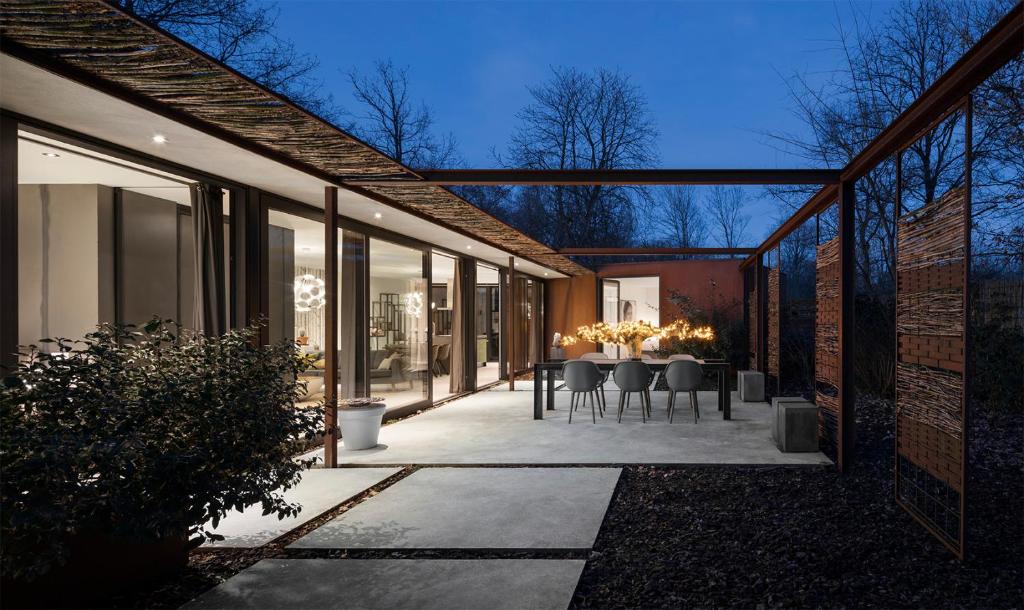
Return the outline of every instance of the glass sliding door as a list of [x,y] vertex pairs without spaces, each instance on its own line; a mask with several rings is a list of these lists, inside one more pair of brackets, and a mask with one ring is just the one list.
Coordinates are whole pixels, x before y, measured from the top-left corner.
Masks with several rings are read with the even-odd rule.
[[367,380],[368,361],[367,306],[367,275],[366,238],[363,234],[345,229],[339,229],[338,240],[338,343],[338,397],[342,399],[367,396],[369,391]]
[[454,394],[452,374],[457,369],[461,369],[461,364],[456,361],[460,359],[464,345],[464,340],[461,336],[458,317],[461,313],[459,290],[462,284],[456,282],[457,265],[455,258],[433,251],[431,258],[430,310],[432,334],[432,343],[430,357],[430,371],[433,382],[433,400],[438,400]]
[[423,250],[375,238],[369,238],[369,290],[368,333],[369,351],[368,374],[371,395],[384,397],[389,410],[430,400],[431,358],[429,324],[430,308],[425,271],[425,255]]
[[[202,304],[218,303],[204,319],[219,318],[215,326],[224,331],[230,321],[231,256],[230,195],[223,189],[204,186],[203,204],[211,219],[222,219],[224,233],[199,232],[193,221],[192,189],[199,187],[195,179],[179,176],[33,130],[22,130],[17,133],[18,161],[18,343],[38,345],[41,338],[80,338],[101,323],[144,324],[155,316],[175,321],[187,329],[195,329],[196,278],[195,251],[197,233],[205,256],[223,272],[223,291],[208,282],[198,288]],[[40,344],[44,352],[55,344]]]
[[267,293],[268,337],[270,343],[293,342],[301,353],[310,357],[310,365],[299,378],[307,384],[299,403],[312,408],[324,399],[325,335],[325,312],[326,296],[324,226],[321,222],[270,208],[268,212],[267,239],[268,248]]
[[500,284],[501,278],[498,269],[478,263],[476,267],[475,312],[477,387],[496,382],[501,378],[501,297]]

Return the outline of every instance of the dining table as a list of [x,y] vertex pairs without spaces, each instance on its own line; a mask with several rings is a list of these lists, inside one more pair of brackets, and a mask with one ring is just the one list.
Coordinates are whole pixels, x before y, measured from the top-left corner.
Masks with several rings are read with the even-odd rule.
[[[534,363],[534,419],[539,420],[543,419],[545,410],[553,411],[556,380],[566,360],[551,360]],[[731,420],[731,397],[729,379],[730,364],[727,360],[709,359],[697,359],[704,372],[713,372],[717,374],[718,386],[718,409],[722,414],[724,420]],[[640,361],[647,365],[657,374],[661,374],[672,360],[666,359],[645,359]],[[596,359],[591,361],[602,371],[611,371],[618,363],[631,361],[627,359]]]

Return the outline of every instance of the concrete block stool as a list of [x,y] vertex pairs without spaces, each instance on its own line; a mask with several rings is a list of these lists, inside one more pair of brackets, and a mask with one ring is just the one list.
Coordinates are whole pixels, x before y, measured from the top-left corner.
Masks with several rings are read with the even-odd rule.
[[780,421],[780,405],[784,403],[794,403],[807,402],[802,396],[791,396],[789,397],[773,397],[771,401],[771,432],[773,441],[777,444],[780,442],[779,431],[781,426]]
[[746,402],[757,402],[764,401],[764,374],[759,371],[748,370],[738,371],[737,386],[740,400]]
[[818,417],[818,408],[815,404],[808,402],[784,402],[779,404],[779,425],[777,447],[783,452],[813,452],[819,450],[817,437]]

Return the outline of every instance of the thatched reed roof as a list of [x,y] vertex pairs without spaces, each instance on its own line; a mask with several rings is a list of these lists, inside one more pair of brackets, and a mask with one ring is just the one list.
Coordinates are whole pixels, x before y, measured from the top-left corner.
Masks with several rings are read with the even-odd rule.
[[573,276],[590,272],[557,252],[505,224],[441,186],[415,185],[416,173],[363,142],[256,83],[182,41],[101,0],[0,0],[0,33],[5,50],[17,45],[40,57],[63,64],[89,76],[199,122],[215,135],[227,135],[253,144],[258,151],[341,185],[342,178],[383,176],[411,179],[400,185],[366,189],[386,198],[392,205],[428,216],[439,224],[469,234],[492,245]]

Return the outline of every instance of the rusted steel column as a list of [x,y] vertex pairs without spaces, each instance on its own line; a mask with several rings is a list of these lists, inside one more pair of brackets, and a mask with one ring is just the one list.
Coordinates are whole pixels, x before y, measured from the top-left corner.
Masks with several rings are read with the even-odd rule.
[[324,388],[324,422],[326,433],[324,439],[324,460],[326,468],[336,468],[338,464],[337,459],[338,430],[337,417],[338,360],[337,356],[338,336],[338,219],[337,211],[338,193],[337,187],[326,187],[324,205],[325,249],[325,282],[326,286],[324,344],[325,353]]
[[838,331],[839,349],[839,376],[838,401],[839,405],[837,466],[840,471],[846,471],[851,465],[851,459],[856,435],[855,426],[854,354],[855,312],[855,262],[854,239],[855,181],[842,181],[839,185],[839,299],[840,303]]

